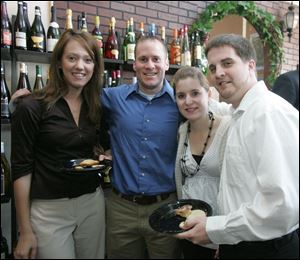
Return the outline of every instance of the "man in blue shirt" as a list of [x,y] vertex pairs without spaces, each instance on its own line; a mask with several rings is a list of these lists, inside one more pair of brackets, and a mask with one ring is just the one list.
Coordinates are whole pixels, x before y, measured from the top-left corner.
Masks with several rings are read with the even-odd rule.
[[113,161],[113,169],[111,179],[113,187],[107,198],[107,258],[144,258],[146,250],[150,258],[180,258],[180,252],[177,240],[170,236],[153,231],[149,225],[148,220],[150,214],[161,205],[176,201],[174,173],[175,160],[177,145],[177,130],[180,122],[180,118],[172,88],[165,79],[165,72],[169,67],[167,51],[166,47],[157,37],[143,37],[137,43],[135,53],[136,59],[133,65],[138,80],[136,84],[103,89],[102,103],[110,134],[111,150]]

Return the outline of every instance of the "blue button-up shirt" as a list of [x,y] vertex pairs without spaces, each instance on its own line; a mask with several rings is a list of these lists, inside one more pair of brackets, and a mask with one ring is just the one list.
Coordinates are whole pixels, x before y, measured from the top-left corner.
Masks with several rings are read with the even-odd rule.
[[103,89],[102,102],[105,115],[109,128],[112,154],[113,158],[113,169],[111,179],[113,186],[122,193],[127,194],[138,194],[153,195],[175,191],[174,171],[177,145],[177,131],[180,121],[179,113],[174,96],[173,89],[165,79],[163,90],[150,101],[139,93],[138,88],[138,84],[132,85],[122,85],[118,87]]

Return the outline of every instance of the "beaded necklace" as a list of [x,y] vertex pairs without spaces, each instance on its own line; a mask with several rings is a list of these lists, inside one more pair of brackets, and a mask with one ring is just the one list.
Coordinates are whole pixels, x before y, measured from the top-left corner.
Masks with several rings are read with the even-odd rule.
[[208,114],[210,122],[208,134],[202,151],[200,155],[200,159],[201,158],[194,171],[195,172],[190,172],[190,171],[186,164],[186,161],[188,157],[187,155],[188,141],[189,135],[191,131],[190,127],[190,123],[188,123],[188,127],[187,132],[184,143],[184,149],[181,160],[180,160],[182,172],[186,177],[190,177],[195,175],[199,170],[201,161],[205,153],[206,147],[211,136],[211,132],[213,128],[213,125],[215,118],[212,112],[210,111],[209,110]]

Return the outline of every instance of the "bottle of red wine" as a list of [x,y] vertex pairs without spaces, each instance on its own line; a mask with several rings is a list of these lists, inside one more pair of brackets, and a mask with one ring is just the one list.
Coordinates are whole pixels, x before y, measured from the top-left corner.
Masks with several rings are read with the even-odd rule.
[[27,28],[26,23],[24,18],[23,7],[23,1],[18,1],[18,10],[16,19],[14,25],[14,46],[16,49],[27,50]]
[[10,118],[9,107],[10,98],[10,94],[6,81],[5,76],[5,72],[4,65],[5,64],[1,63],[1,119],[8,119]]
[[32,25],[30,30],[29,49],[30,50],[41,52],[46,52],[46,36],[43,24],[41,18],[41,11],[39,6],[35,6],[35,17]]
[[11,197],[11,181],[10,166],[6,157],[4,149],[4,142],[1,142],[1,203],[5,203],[9,201]]
[[24,63],[20,63],[20,72],[19,79],[17,87],[17,90],[25,88],[29,90],[30,92],[31,90],[31,88],[26,79],[26,64]]
[[59,25],[57,22],[56,13],[56,9],[52,4],[51,9],[51,19],[49,27],[47,33],[47,52],[53,52],[54,48],[60,37],[60,34]]
[[1,1],[1,47],[4,48],[10,48],[12,44],[12,30],[11,25],[8,14],[7,9],[7,5],[6,1]]

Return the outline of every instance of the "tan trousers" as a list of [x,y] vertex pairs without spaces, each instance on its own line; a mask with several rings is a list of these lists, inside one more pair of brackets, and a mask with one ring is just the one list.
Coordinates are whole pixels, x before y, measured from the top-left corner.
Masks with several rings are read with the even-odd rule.
[[31,207],[31,222],[38,241],[38,246],[37,259],[104,259],[105,249],[105,203],[102,189],[98,188],[94,193],[86,194],[76,198],[69,199],[67,198],[51,200],[33,200]]
[[147,251],[147,256],[151,259],[176,259],[181,258],[180,246],[178,240],[169,235],[159,233],[151,229],[148,221],[150,214],[157,208],[166,203],[174,202],[176,199],[176,195],[171,195],[168,199],[149,205],[139,205],[121,198],[112,191],[108,194],[106,202],[107,226],[107,257],[110,259],[145,259],[145,254]]

